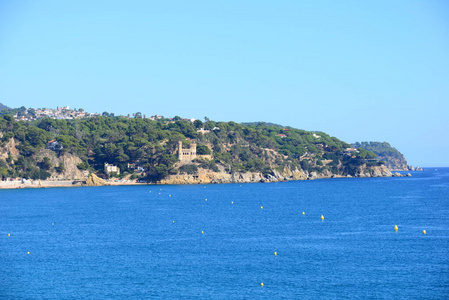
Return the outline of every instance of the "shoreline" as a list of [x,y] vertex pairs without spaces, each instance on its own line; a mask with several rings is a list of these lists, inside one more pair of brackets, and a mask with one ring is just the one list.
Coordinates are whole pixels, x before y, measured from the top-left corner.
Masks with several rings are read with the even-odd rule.
[[[47,188],[56,188],[61,187],[65,188],[74,187],[88,187],[83,181],[79,180],[41,180],[40,182],[35,180],[29,180],[24,183],[20,181],[0,181],[0,190],[5,189],[24,189]],[[102,186],[133,186],[156,185],[170,185],[174,184],[185,185],[212,184],[240,183],[261,183],[259,182],[252,181],[230,182],[212,182],[172,183],[171,182],[163,183],[158,182],[156,183],[128,182],[106,181],[106,185],[99,185]],[[302,179],[294,179],[286,180],[270,181],[273,182],[300,181],[308,180],[327,179],[361,178],[377,178],[381,177],[384,178],[393,177],[397,177],[393,175],[393,176],[360,177],[335,176],[331,177],[322,177]]]
[[[71,187],[86,187],[89,185],[84,184],[79,180],[59,180],[57,181],[53,180],[49,180],[33,181],[31,180],[24,183],[20,181],[9,181],[11,182],[0,181],[0,190],[5,189],[26,189],[49,188],[55,188],[62,187],[66,188]],[[106,182],[108,183],[102,186],[121,186],[142,185],[149,185],[149,183],[125,182]]]

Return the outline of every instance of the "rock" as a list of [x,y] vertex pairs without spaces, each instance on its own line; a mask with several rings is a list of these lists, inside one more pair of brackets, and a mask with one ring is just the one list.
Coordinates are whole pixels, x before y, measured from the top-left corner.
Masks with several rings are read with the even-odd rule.
[[86,181],[86,185],[89,186],[102,186],[106,185],[106,182],[98,177],[98,176],[92,173]]
[[293,170],[292,179],[295,180],[303,180],[307,179],[307,175],[305,174],[303,170],[299,170],[297,168],[294,172]]
[[78,169],[77,165],[83,161],[78,157],[70,153],[66,153],[59,155],[53,151],[48,149],[44,149],[37,154],[36,160],[41,161],[44,157],[48,157],[52,166],[55,167],[59,166],[61,163],[64,167],[64,172],[60,173],[53,171],[50,179],[55,180],[61,180],[65,179],[76,180],[83,180],[87,177]]
[[418,171],[423,171],[423,169],[422,168],[418,166],[418,168],[417,166],[415,170]]
[[411,173],[407,173],[406,176],[408,177],[412,177],[412,174]]
[[282,171],[277,170],[273,170],[271,174],[264,174],[257,172],[243,172],[229,173],[224,170],[218,172],[214,172],[210,170],[199,168],[197,174],[185,174],[171,175],[158,182],[160,184],[191,184],[224,183],[245,183],[276,182],[292,180],[305,180],[327,178],[341,178],[345,177],[349,178],[356,177],[389,177],[393,175],[386,166],[381,166],[369,167],[362,165],[353,176],[344,173],[342,174],[334,174],[329,170],[325,169],[320,172],[309,172],[297,168],[293,169],[287,166],[282,169]]
[[7,159],[9,155],[11,155],[13,159],[17,159],[17,158],[20,154],[18,149],[15,147],[19,144],[15,142],[14,138],[10,138],[8,142],[1,148],[0,149],[0,158]]

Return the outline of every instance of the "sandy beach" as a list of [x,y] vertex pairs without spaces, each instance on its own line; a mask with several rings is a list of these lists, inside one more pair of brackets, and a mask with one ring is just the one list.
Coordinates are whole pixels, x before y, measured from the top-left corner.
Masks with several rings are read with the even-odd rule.
[[[0,181],[0,189],[11,189],[34,188],[43,188],[66,187],[78,187],[87,186],[80,180],[60,180],[56,181],[50,180],[28,180],[24,182],[16,180],[17,181]],[[106,181],[106,186],[110,186],[133,185],[146,185],[149,183],[143,183],[123,181],[122,182],[116,181]]]

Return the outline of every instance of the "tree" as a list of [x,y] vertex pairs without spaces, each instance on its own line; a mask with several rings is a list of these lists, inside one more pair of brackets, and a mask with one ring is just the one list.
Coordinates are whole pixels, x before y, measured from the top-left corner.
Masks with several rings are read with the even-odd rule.
[[200,120],[198,119],[194,121],[193,124],[197,130],[198,129],[199,129],[204,127],[204,123]]
[[212,153],[210,149],[206,145],[198,144],[197,147],[197,154],[200,155],[210,155]]
[[44,157],[42,161],[38,164],[41,169],[48,170],[50,169],[52,165],[51,166],[51,162],[49,158],[48,157]]

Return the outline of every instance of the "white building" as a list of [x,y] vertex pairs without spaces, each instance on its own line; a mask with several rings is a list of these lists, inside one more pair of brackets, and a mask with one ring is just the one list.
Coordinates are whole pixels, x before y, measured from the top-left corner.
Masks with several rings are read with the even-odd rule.
[[118,176],[120,173],[120,168],[117,166],[111,164],[105,163],[104,166],[104,172],[107,174],[112,173],[116,173]]

